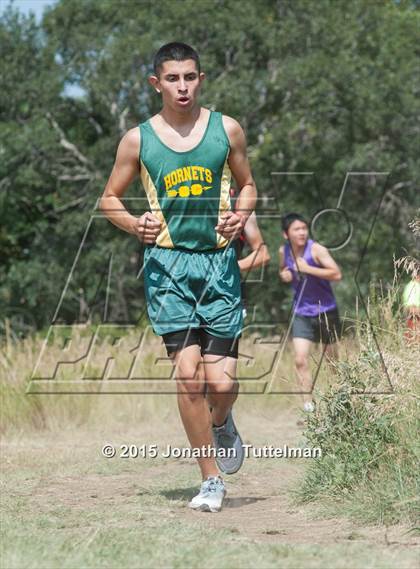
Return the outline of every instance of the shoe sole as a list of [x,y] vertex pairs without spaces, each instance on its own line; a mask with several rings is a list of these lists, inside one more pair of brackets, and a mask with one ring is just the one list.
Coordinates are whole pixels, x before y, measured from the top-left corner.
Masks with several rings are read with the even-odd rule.
[[199,511],[204,512],[216,513],[220,512],[222,508],[221,506],[217,508],[213,507],[211,507],[207,504],[202,504],[199,509]]
[[190,508],[196,511],[206,512],[217,513],[221,511],[222,507],[223,506],[217,507],[211,507],[207,504],[202,504],[199,506],[193,506],[189,505]]
[[205,503],[198,506],[193,505],[189,502],[188,507],[196,511],[215,513],[221,512],[220,511],[222,510],[223,502],[227,493],[225,490],[221,506],[217,507],[212,507]]

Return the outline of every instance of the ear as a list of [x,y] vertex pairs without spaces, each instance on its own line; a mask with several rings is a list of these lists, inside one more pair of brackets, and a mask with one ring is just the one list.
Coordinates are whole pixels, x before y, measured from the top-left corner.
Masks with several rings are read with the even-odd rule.
[[200,84],[205,80],[206,76],[204,72],[200,72],[199,76]]
[[160,86],[160,82],[158,77],[154,75],[153,75],[149,77],[148,80],[150,84],[155,90],[157,93],[161,93]]

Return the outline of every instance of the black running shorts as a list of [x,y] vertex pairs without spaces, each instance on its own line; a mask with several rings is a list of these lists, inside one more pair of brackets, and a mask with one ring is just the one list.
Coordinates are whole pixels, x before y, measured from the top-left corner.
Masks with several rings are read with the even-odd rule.
[[292,338],[304,338],[316,343],[321,342],[325,344],[330,344],[335,343],[340,336],[341,328],[339,314],[337,309],[326,312],[322,312],[317,316],[312,317],[295,314],[292,329]]

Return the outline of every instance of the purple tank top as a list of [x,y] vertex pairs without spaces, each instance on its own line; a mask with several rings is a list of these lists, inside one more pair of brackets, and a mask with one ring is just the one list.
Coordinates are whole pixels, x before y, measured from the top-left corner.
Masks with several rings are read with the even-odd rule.
[[[317,316],[321,313],[337,308],[336,301],[329,281],[315,276],[300,273],[294,269],[295,261],[289,244],[287,243],[284,250],[285,266],[291,270],[293,276],[292,285],[295,293],[293,304],[295,313],[299,315],[312,317]],[[305,246],[303,257],[308,264],[315,267],[321,267],[315,261],[312,256],[311,251],[314,241],[309,239]]]

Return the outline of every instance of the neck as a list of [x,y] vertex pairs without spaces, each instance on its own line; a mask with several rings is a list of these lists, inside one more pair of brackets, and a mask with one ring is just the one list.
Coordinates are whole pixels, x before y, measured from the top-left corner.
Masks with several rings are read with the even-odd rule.
[[173,109],[169,107],[163,107],[159,114],[165,122],[174,128],[179,128],[184,126],[188,126],[193,124],[197,121],[200,116],[201,112],[201,106],[197,104],[187,112],[180,112]]
[[294,256],[297,257],[301,257],[303,254],[305,249],[306,243],[303,246],[295,245],[291,243],[291,248]]

